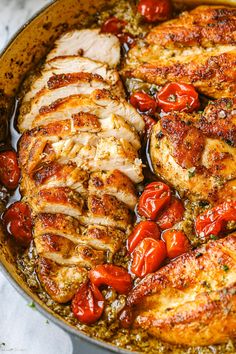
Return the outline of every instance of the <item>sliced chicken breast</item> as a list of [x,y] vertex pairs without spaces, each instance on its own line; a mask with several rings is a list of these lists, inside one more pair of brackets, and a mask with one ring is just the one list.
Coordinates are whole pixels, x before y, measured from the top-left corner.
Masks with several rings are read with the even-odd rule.
[[120,44],[119,40],[115,35],[109,34],[104,34],[100,33],[100,29],[85,29],[81,30],[74,30],[67,33],[61,36],[55,43],[54,49],[49,53],[47,57],[47,61],[60,56],[76,55],[80,55],[90,59],[107,63],[111,67],[117,66],[120,60]]
[[55,301],[59,303],[66,303],[71,300],[76,293],[80,285],[87,280],[87,269],[77,266],[61,266],[50,260],[45,258],[39,257],[36,270],[39,279],[46,291],[51,297]]
[[134,127],[138,132],[142,132],[144,128],[144,123],[143,119],[131,105],[124,99],[112,96],[107,90],[95,90],[90,97],[79,95],[71,96],[67,98],[56,101],[50,106],[41,108],[38,116],[36,116],[34,120],[29,119],[25,119],[21,122],[27,130],[37,126],[45,125],[52,122],[65,120],[80,112],[84,112],[94,114],[100,119],[104,119],[113,114],[120,116],[128,123]]
[[88,190],[90,194],[95,194],[101,196],[105,194],[112,195],[129,207],[133,211],[137,201],[137,193],[134,186],[132,182],[128,177],[118,170],[114,170],[112,171],[101,171],[92,173],[90,177],[89,183]]
[[70,240],[60,236],[53,234],[45,234],[34,239],[37,252],[41,257],[49,259],[60,265],[75,265],[80,266],[84,268],[91,268],[98,264],[102,264],[104,261],[104,252],[96,250],[86,245],[75,244]]

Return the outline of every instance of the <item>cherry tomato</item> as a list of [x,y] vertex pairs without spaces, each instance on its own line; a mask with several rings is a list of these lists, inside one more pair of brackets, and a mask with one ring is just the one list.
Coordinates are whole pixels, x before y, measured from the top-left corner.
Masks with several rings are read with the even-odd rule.
[[101,32],[104,33],[109,33],[117,35],[118,34],[122,32],[124,28],[127,24],[126,22],[115,17],[110,17],[109,19],[104,22],[101,28]]
[[200,105],[198,94],[195,90],[194,86],[190,84],[178,83],[167,83],[158,94],[157,97],[158,106],[165,112],[175,111],[186,112],[192,112],[198,109]]
[[7,230],[15,239],[17,241],[21,244],[25,246],[29,244],[32,239],[32,230],[33,224],[31,216],[31,212],[29,206],[26,204],[22,202],[16,202],[10,206],[8,210],[4,213],[3,218],[3,222]]
[[164,232],[162,236],[164,241],[166,242],[167,254],[169,258],[175,258],[180,255],[187,252],[189,248],[189,242],[186,236],[182,231],[178,230],[175,230],[171,229],[173,230],[168,230]]
[[184,212],[184,208],[180,200],[176,198],[173,198],[167,210],[166,210],[158,217],[157,222],[157,223],[163,231],[164,230],[170,228],[174,225],[181,220],[182,220]]
[[101,316],[103,312],[104,306],[104,298],[102,294],[97,287],[88,282],[81,286],[76,294],[73,299],[71,305],[74,316],[81,322],[85,324],[91,324],[97,321]]
[[207,238],[211,235],[217,236],[221,231],[223,231],[226,225],[227,221],[236,221],[236,201],[231,201],[229,202],[225,202],[199,215],[196,220],[195,225],[196,231],[199,236],[203,238]]
[[15,190],[17,186],[20,178],[20,170],[18,166],[17,157],[15,152],[13,151],[5,151],[0,153],[0,182],[7,188],[11,190]]
[[140,0],[137,8],[138,12],[143,16],[146,21],[152,23],[152,22],[161,21],[167,20],[171,15],[172,10],[171,1],[169,0]]
[[154,182],[146,186],[146,187],[139,200],[138,207],[138,211],[141,216],[144,216],[152,220],[156,219],[158,214],[162,209],[168,205],[171,199],[171,192],[169,187],[165,184],[161,182]]
[[144,238],[138,245],[135,249],[133,253],[133,259],[131,269],[132,273],[133,273],[139,277],[144,277],[144,276],[157,270],[160,266],[166,256],[166,248],[165,243],[161,240],[155,240],[151,238]]
[[157,108],[157,103],[155,99],[154,99],[146,93],[138,91],[131,95],[130,99],[130,103],[137,109],[141,112],[145,112],[150,114],[154,114]]
[[137,245],[145,238],[149,237],[157,240],[160,239],[160,231],[158,226],[155,222],[149,221],[141,221],[133,230],[127,241],[127,248],[130,253],[132,253]]
[[99,265],[97,266],[89,272],[89,277],[92,283],[97,286],[103,285],[107,285],[113,287],[117,292],[121,294],[125,294],[128,293],[132,286],[132,281],[131,277],[127,271],[124,268],[117,266],[109,264],[105,264],[103,265]]
[[149,136],[151,132],[152,128],[156,123],[156,121],[154,119],[147,115],[142,115],[143,119],[144,119],[146,132],[147,136]]

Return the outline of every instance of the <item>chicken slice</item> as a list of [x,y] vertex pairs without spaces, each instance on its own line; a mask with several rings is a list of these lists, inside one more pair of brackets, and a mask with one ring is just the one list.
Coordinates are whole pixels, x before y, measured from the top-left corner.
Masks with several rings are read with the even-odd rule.
[[57,100],[65,98],[72,95],[89,95],[96,89],[112,89],[109,84],[96,74],[86,73],[81,73],[65,74],[55,75],[49,79],[47,83],[47,87],[45,87],[37,93],[30,103],[30,111],[25,115],[24,119],[28,121],[32,121],[39,113],[40,107],[48,106]]
[[80,217],[80,222],[85,225],[97,224],[100,225],[114,227],[126,231],[131,224],[132,220],[131,215],[129,209],[121,202],[114,197],[106,194],[100,197],[93,195],[89,195],[87,203],[88,203],[88,212]]
[[38,191],[38,193],[29,199],[32,210],[36,213],[59,213],[71,216],[77,219],[83,212],[84,201],[81,197],[79,193],[67,187],[55,187],[53,188],[43,188]]
[[115,70],[109,69],[106,63],[100,62],[95,61],[85,58],[78,56],[65,56],[63,57],[58,57],[51,60],[44,64],[43,68],[40,75],[32,82],[30,89],[26,94],[23,99],[23,103],[30,101],[34,96],[44,88],[48,88],[48,82],[53,79],[55,75],[61,75],[81,73],[81,72],[94,74],[100,76],[107,82],[112,86],[115,85],[122,91],[122,84],[119,78],[119,73]]
[[109,34],[104,34],[100,33],[100,29],[85,29],[81,30],[74,30],[62,35],[55,43],[54,48],[47,56],[47,61],[59,56],[80,55],[90,59],[98,61],[107,63],[111,67],[117,66],[120,60],[120,44],[119,40],[115,35]]
[[91,172],[99,170],[110,171],[116,169],[123,173],[133,181],[133,182],[138,183],[143,180],[142,169],[142,162],[138,157],[137,151],[126,141],[122,139],[118,140],[113,137],[104,139],[100,139],[96,147],[92,146],[83,146],[77,143],[72,138],[65,141],[61,141],[52,144],[52,148],[55,154],[54,158],[58,159],[60,163],[67,163],[71,161],[77,164],[78,167],[88,170]]
[[75,265],[80,266],[86,268],[91,268],[98,264],[102,264],[104,261],[104,252],[96,250],[86,245],[77,244],[77,245],[68,239],[62,237],[55,234],[44,234],[34,238],[36,249],[39,256],[44,258],[49,259],[60,265]]
[[131,105],[125,99],[112,96],[111,93],[106,90],[96,90],[88,97],[81,95],[74,95],[57,101],[46,107],[42,107],[39,114],[33,121],[29,120],[24,120],[24,128],[31,129],[38,126],[45,125],[52,122],[65,120],[70,118],[74,115],[83,112],[95,114],[100,119],[106,118],[112,114],[122,117],[126,122],[132,126],[140,133],[144,128],[144,123],[143,119]]
[[128,177],[118,170],[110,171],[101,171],[95,172],[91,174],[89,182],[88,191],[90,194],[94,194],[100,196],[106,194],[111,195],[115,197],[126,205],[133,211],[137,201],[137,193],[134,186],[132,182]]
[[135,327],[141,327],[158,338],[166,342],[191,346],[202,346],[223,343],[235,337],[236,327],[236,234],[232,234],[225,238],[211,242],[189,253],[184,254],[155,273],[147,275],[131,292],[128,297],[127,302],[133,309]]
[[77,266],[61,266],[52,261],[45,258],[40,257],[37,262],[36,271],[41,284],[53,300],[59,303],[66,303],[71,300],[76,293],[80,285],[87,280],[87,270],[81,267]]

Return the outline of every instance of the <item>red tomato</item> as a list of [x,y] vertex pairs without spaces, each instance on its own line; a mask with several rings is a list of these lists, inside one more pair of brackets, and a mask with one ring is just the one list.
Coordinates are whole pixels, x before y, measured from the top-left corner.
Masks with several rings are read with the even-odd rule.
[[147,22],[151,22],[162,21],[167,20],[171,15],[172,10],[171,1],[169,0],[140,0],[138,4],[138,8],[137,9],[140,14],[144,17]]
[[32,230],[33,224],[31,216],[31,212],[29,206],[26,204],[22,202],[16,202],[10,206],[8,210],[4,213],[3,218],[3,222],[8,231],[15,239],[17,241],[23,245],[26,246],[29,244],[32,239]]
[[130,99],[130,103],[137,109],[141,112],[145,112],[150,114],[154,114],[157,108],[157,101],[147,94],[143,92],[139,92],[139,91],[131,95]]
[[138,244],[145,238],[149,237],[157,240],[160,239],[160,231],[158,226],[155,222],[149,221],[141,221],[133,230],[127,241],[127,248],[130,253],[132,253]]
[[156,121],[154,119],[147,115],[142,115],[143,119],[144,119],[146,132],[147,136],[149,136],[151,132],[152,128],[156,123]]
[[175,258],[180,255],[187,252],[189,248],[189,242],[186,236],[182,231],[178,230],[175,230],[171,229],[173,230],[168,230],[164,232],[162,236],[165,242],[166,242],[167,254],[169,258]]
[[209,237],[211,235],[217,236],[220,232],[224,230],[227,221],[236,221],[236,201],[229,202],[225,202],[199,215],[196,220],[195,225],[196,231],[199,236],[203,238]]
[[171,83],[167,83],[158,94],[157,97],[158,106],[165,112],[175,111],[188,112],[192,112],[198,109],[200,105],[198,94],[195,90],[194,86],[189,84]]
[[125,294],[128,293],[132,286],[132,281],[131,277],[127,271],[124,268],[117,266],[109,264],[105,264],[103,265],[99,265],[97,266],[89,272],[89,277],[92,283],[97,286],[103,285],[107,285],[113,287],[117,292],[121,294]]
[[101,32],[104,33],[109,33],[117,35],[118,34],[122,32],[124,28],[127,24],[126,22],[115,17],[110,17],[109,19],[104,22],[101,28]]
[[151,238],[144,238],[138,245],[135,249],[133,253],[133,259],[131,269],[132,273],[133,273],[139,277],[144,277],[144,276],[157,270],[160,266],[166,256],[166,248],[165,243],[161,240],[155,240]]
[[104,298],[102,294],[97,287],[92,284],[88,282],[81,286],[76,294],[73,299],[71,305],[74,316],[81,322],[85,324],[91,324],[97,321],[101,316],[103,312],[104,306]]
[[146,187],[139,200],[138,207],[138,211],[141,216],[144,216],[152,220],[156,219],[159,212],[165,207],[169,204],[171,197],[171,192],[169,187],[165,184],[161,182],[154,182],[146,186]]
[[181,220],[182,220],[184,212],[184,208],[180,200],[176,198],[173,198],[167,210],[166,210],[158,217],[157,222],[157,223],[163,231],[164,230],[170,228],[174,225]]
[[11,190],[15,190],[17,186],[20,178],[20,170],[18,166],[17,157],[15,152],[11,151],[5,151],[0,153],[0,182],[7,188]]

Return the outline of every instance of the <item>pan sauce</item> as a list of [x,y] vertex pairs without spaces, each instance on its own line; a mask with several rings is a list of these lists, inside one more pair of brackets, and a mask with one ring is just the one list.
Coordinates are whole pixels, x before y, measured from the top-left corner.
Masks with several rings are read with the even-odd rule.
[[[125,296],[116,294],[113,290],[102,290],[107,304],[104,315],[95,325],[91,326],[82,325],[76,320],[71,312],[70,305],[60,305],[54,302],[43,290],[37,278],[34,268],[34,263],[37,257],[33,244],[31,244],[30,248],[22,254],[21,250],[16,249],[17,263],[19,271],[29,286],[45,304],[71,324],[93,337],[133,351],[139,351],[149,353],[197,353],[201,354],[214,353],[236,353],[236,347],[231,341],[225,345],[200,348],[185,348],[178,346],[169,345],[161,342],[139,329],[133,329],[129,330],[120,328],[117,318],[117,314],[123,307],[125,303]],[[114,8],[106,9],[97,15],[96,20],[93,26],[101,25],[105,19],[113,15],[125,20],[129,23],[127,30],[134,35],[142,37],[148,29],[149,26],[140,24],[140,18],[132,10],[132,6],[125,1],[119,1],[118,5]],[[193,218],[195,214],[199,214],[199,211],[209,207],[208,205],[195,204],[185,201],[186,210],[184,219],[180,226],[190,238],[193,244],[196,245],[197,240],[193,238]],[[128,266],[128,258],[125,253],[125,247],[115,257],[114,263],[118,265]],[[144,85],[138,81],[129,81],[127,84],[127,90],[131,92],[135,89],[139,88]],[[11,123],[12,146],[16,147],[16,142],[19,136]],[[153,179],[150,167],[145,170],[146,178],[145,183]],[[20,199],[18,191],[10,198],[9,204]],[[149,156],[145,154],[145,150],[146,142],[143,142],[144,160],[148,162]],[[24,87],[20,96],[24,94]],[[151,88],[147,86],[147,91]],[[140,186],[141,191],[143,186]],[[12,119],[13,122],[15,114]]]

